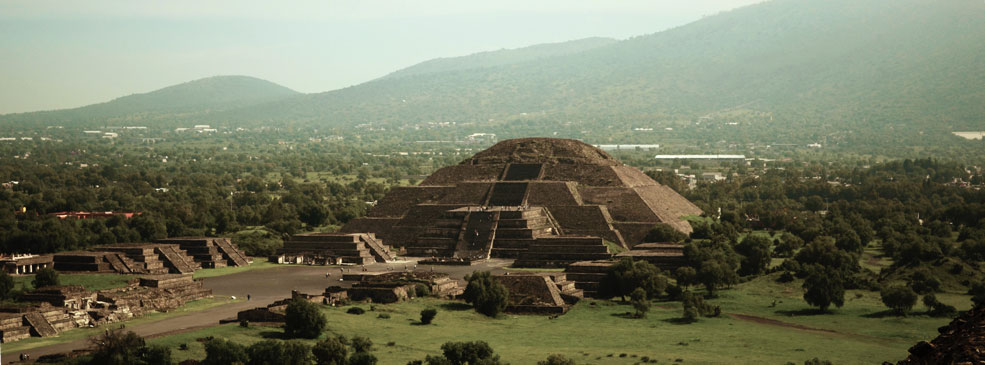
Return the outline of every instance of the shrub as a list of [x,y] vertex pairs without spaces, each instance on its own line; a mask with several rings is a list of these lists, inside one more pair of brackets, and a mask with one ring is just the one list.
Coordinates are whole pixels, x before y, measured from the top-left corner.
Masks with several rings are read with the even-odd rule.
[[382,319],[389,319],[391,318],[390,314],[386,313],[380,313],[377,317],[377,318]]
[[295,338],[317,338],[326,328],[327,322],[316,304],[300,298],[295,298],[290,301],[285,311],[285,333],[288,337]]
[[933,293],[924,296],[923,301],[924,305],[928,308],[928,315],[935,317],[952,317],[956,315],[957,311],[955,307],[939,302]]
[[348,354],[348,350],[344,342],[337,338],[331,337],[315,344],[312,349],[312,352],[318,365],[345,365]]
[[377,364],[378,360],[375,356],[367,352],[356,352],[349,358],[348,365],[373,365]]
[[49,286],[55,286],[59,285],[59,273],[52,268],[42,268],[36,272],[35,276],[32,282],[33,288],[39,288]]
[[200,364],[207,365],[221,365],[237,363],[247,363],[247,354],[246,350],[243,346],[225,339],[213,339],[206,342],[204,345],[206,353],[206,357]]
[[5,271],[0,270],[0,299],[7,299],[10,295],[15,286],[15,283],[12,277]]
[[631,299],[631,303],[636,311],[635,316],[638,318],[645,318],[647,313],[650,308],[650,303],[647,298],[646,291],[642,288],[636,288],[630,295]]
[[493,279],[490,272],[485,272],[477,271],[466,277],[468,284],[463,295],[467,303],[472,303],[476,311],[483,314],[492,317],[496,317],[507,306],[509,294],[506,287]]
[[689,237],[687,235],[664,223],[659,223],[650,229],[644,239],[645,242],[671,242],[678,243],[683,241]]
[[355,353],[364,352],[368,352],[372,350],[373,342],[368,338],[360,336],[352,337],[351,343]]
[[360,315],[365,313],[365,310],[363,308],[359,307],[350,307],[346,312],[346,313],[351,314]]
[[108,332],[92,339],[93,349],[91,362],[97,364],[121,365],[130,364],[171,364],[171,354],[169,349],[165,347],[155,346],[148,347],[143,338],[133,332],[117,330]]
[[536,365],[575,365],[575,361],[564,356],[560,354],[550,354],[546,360],[540,361]]
[[430,287],[424,284],[417,284],[415,287],[415,296],[418,297],[423,297],[430,296],[431,292]]
[[883,303],[894,311],[898,315],[905,315],[916,303],[918,296],[913,290],[905,286],[891,286],[883,289],[880,294]]
[[437,313],[437,310],[433,309],[425,309],[420,312],[421,318],[421,323],[426,325],[431,323],[435,317]]

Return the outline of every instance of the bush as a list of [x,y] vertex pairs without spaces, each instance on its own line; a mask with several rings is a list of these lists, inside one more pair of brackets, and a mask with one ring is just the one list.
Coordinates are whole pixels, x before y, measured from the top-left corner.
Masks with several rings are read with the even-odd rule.
[[15,286],[14,279],[5,271],[0,270],[0,300],[7,299],[10,295]]
[[931,293],[924,296],[923,301],[924,305],[928,308],[928,315],[935,317],[952,317],[956,315],[957,311],[955,307],[942,303],[937,300],[935,295]]
[[325,329],[328,323],[316,304],[300,298],[295,298],[290,301],[285,311],[285,333],[288,337],[295,338],[308,338],[310,339],[317,338]]
[[914,272],[910,281],[910,286],[917,294],[925,294],[939,292],[942,284],[940,280],[928,271],[925,269],[921,269]]
[[545,361],[538,361],[537,365],[575,365],[575,361],[564,356],[560,354],[550,354]]
[[918,296],[913,290],[905,286],[891,286],[883,289],[880,293],[882,301],[886,306],[892,309],[898,315],[904,315],[916,304]]
[[91,363],[98,364],[118,365],[135,364],[171,364],[171,353],[169,348],[160,346],[147,346],[143,338],[133,332],[118,330],[114,330],[91,339],[94,349],[91,355]]
[[976,306],[985,303],[985,283],[979,282],[970,284],[968,294],[972,296],[971,300]]
[[59,285],[59,273],[52,268],[42,268],[36,272],[35,276],[32,282],[33,288],[40,288],[48,286],[55,286]]
[[667,287],[667,278],[663,276],[661,271],[653,265],[644,261],[638,261],[627,258],[623,258],[610,268],[606,276],[600,284],[600,290],[604,291],[604,295],[608,297],[619,296],[625,300],[625,297],[638,288],[642,288],[648,298],[655,298],[661,295]]
[[433,309],[425,309],[420,312],[421,318],[421,323],[426,325],[431,323],[435,317],[437,313],[437,310]]
[[485,315],[492,317],[496,316],[507,307],[509,295],[508,289],[503,285],[493,279],[490,272],[485,272],[477,271],[466,277],[468,284],[463,295],[467,303],[472,303],[476,311]]
[[364,352],[368,352],[372,350],[373,342],[368,338],[359,336],[355,336],[351,341],[355,353]]
[[378,360],[375,356],[369,353],[365,352],[356,352],[349,358],[348,365],[373,365],[377,364]]
[[391,318],[390,314],[386,313],[380,313],[377,317],[377,318],[382,319],[389,319]]
[[345,365],[348,354],[348,350],[344,342],[337,338],[331,337],[315,344],[311,350],[318,365]]
[[365,313],[365,311],[363,308],[359,307],[352,307],[345,311],[349,314],[351,314],[360,315]]
[[636,311],[635,316],[638,318],[645,318],[647,313],[650,308],[650,303],[647,298],[646,291],[642,288],[636,288],[630,295],[631,299],[631,303]]
[[415,296],[418,297],[423,297],[430,296],[431,292],[430,287],[424,284],[417,284],[415,287]]
[[689,237],[687,235],[664,223],[659,223],[652,227],[644,238],[644,242],[669,242],[678,243],[683,241]]
[[247,363],[248,359],[246,350],[243,346],[225,339],[213,339],[206,342],[204,345],[206,353],[206,358],[200,363],[203,365],[223,365],[237,363]]

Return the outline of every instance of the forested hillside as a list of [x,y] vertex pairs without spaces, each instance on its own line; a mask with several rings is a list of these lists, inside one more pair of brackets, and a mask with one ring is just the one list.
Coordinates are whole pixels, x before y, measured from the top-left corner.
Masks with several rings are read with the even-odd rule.
[[[975,0],[774,0],[705,18],[674,29],[621,41],[593,39],[428,61],[363,84],[329,92],[281,98],[290,91],[262,94],[276,100],[251,99],[240,108],[199,108],[189,114],[184,103],[160,123],[199,122],[228,126],[284,125],[342,129],[365,123],[392,128],[412,129],[431,123],[451,122],[473,126],[456,134],[495,129],[510,137],[548,134],[603,142],[610,139],[623,143],[709,142],[750,143],[822,143],[849,148],[900,146],[937,146],[966,143],[949,134],[955,130],[980,130],[985,116],[985,29],[985,3]],[[23,119],[53,123],[63,120],[114,121],[112,117],[140,118],[153,104],[135,96],[105,104],[51,114],[32,114],[0,117],[0,125]],[[660,132],[643,136],[620,135],[634,127],[650,127]],[[176,100],[205,100],[209,96],[182,97]]]

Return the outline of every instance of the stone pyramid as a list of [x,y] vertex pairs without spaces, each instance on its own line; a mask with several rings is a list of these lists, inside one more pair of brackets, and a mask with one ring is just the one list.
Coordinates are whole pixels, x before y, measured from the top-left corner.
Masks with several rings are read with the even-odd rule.
[[343,233],[371,232],[391,246],[406,248],[408,255],[482,258],[490,256],[516,257],[538,238],[550,236],[600,237],[627,248],[642,242],[645,235],[656,223],[665,223],[688,234],[692,227],[681,217],[701,214],[701,210],[671,189],[656,182],[637,169],[623,164],[597,148],[576,140],[541,138],[526,138],[502,141],[458,164],[440,169],[416,186],[393,188],[365,217],[353,220],[343,227]]

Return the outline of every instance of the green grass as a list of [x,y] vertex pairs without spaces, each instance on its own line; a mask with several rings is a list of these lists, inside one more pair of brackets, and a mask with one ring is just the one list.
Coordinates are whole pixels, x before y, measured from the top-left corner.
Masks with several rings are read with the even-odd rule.
[[566,270],[563,268],[522,268],[506,266],[502,268],[509,270],[510,271],[523,272],[563,272]]
[[267,269],[278,267],[278,264],[271,262],[266,258],[256,258],[255,256],[253,263],[247,266],[242,266],[234,267],[230,266],[219,268],[197,270],[194,274],[194,278],[207,278],[234,274],[247,271]]
[[[91,291],[118,288],[126,286],[129,280],[134,279],[139,277],[139,275],[101,274],[59,274],[59,283],[62,285],[81,285]],[[14,279],[16,288],[24,287],[27,291],[34,289],[32,282],[34,278],[34,274],[27,276],[15,276]]]
[[34,348],[69,342],[96,336],[104,333],[106,328],[119,328],[121,324],[131,326],[163,320],[183,314],[204,310],[242,300],[243,299],[232,300],[226,296],[217,298],[207,298],[189,302],[183,307],[164,313],[153,313],[137,318],[122,322],[115,323],[93,328],[78,328],[61,333],[57,336],[44,338],[34,337],[3,345],[3,353],[7,355]]
[[[389,313],[390,319],[380,319],[372,310],[363,315],[346,314],[347,307],[321,307],[329,322],[328,335],[365,336],[372,340],[381,364],[401,364],[439,352],[444,342],[482,340],[488,342],[505,361],[516,364],[531,364],[544,359],[551,353],[561,353],[583,364],[634,364],[644,355],[668,364],[680,359],[685,363],[799,363],[817,356],[838,363],[877,363],[900,360],[907,355],[907,349],[918,341],[936,336],[936,329],[950,320],[916,315],[905,318],[872,315],[885,311],[876,293],[866,292],[857,298],[852,290],[844,307],[823,315],[808,315],[798,283],[776,284],[769,277],[739,285],[736,289],[721,292],[720,297],[710,302],[722,306],[724,312],[751,315],[835,332],[816,331],[775,324],[767,324],[725,316],[718,318],[703,318],[695,324],[679,324],[680,302],[656,302],[646,319],[628,319],[623,315],[633,310],[630,306],[610,301],[586,299],[574,306],[570,312],[555,319],[536,315],[506,315],[493,319],[477,314],[462,303],[428,298],[387,305],[375,304],[376,312]],[[204,348],[194,339],[209,336],[224,337],[246,345],[267,338],[279,338],[283,329],[273,327],[226,325],[150,341],[173,347],[176,361],[204,358]],[[417,325],[420,310],[436,307],[439,312],[432,325]],[[966,295],[942,294],[940,299],[966,310],[970,303]],[[181,343],[188,344],[189,350],[176,350]],[[773,299],[778,299],[777,307],[770,307]]]
[[613,254],[614,255],[627,251],[627,249],[614,242],[609,241],[607,240],[603,240],[603,242],[608,248],[609,252]]

